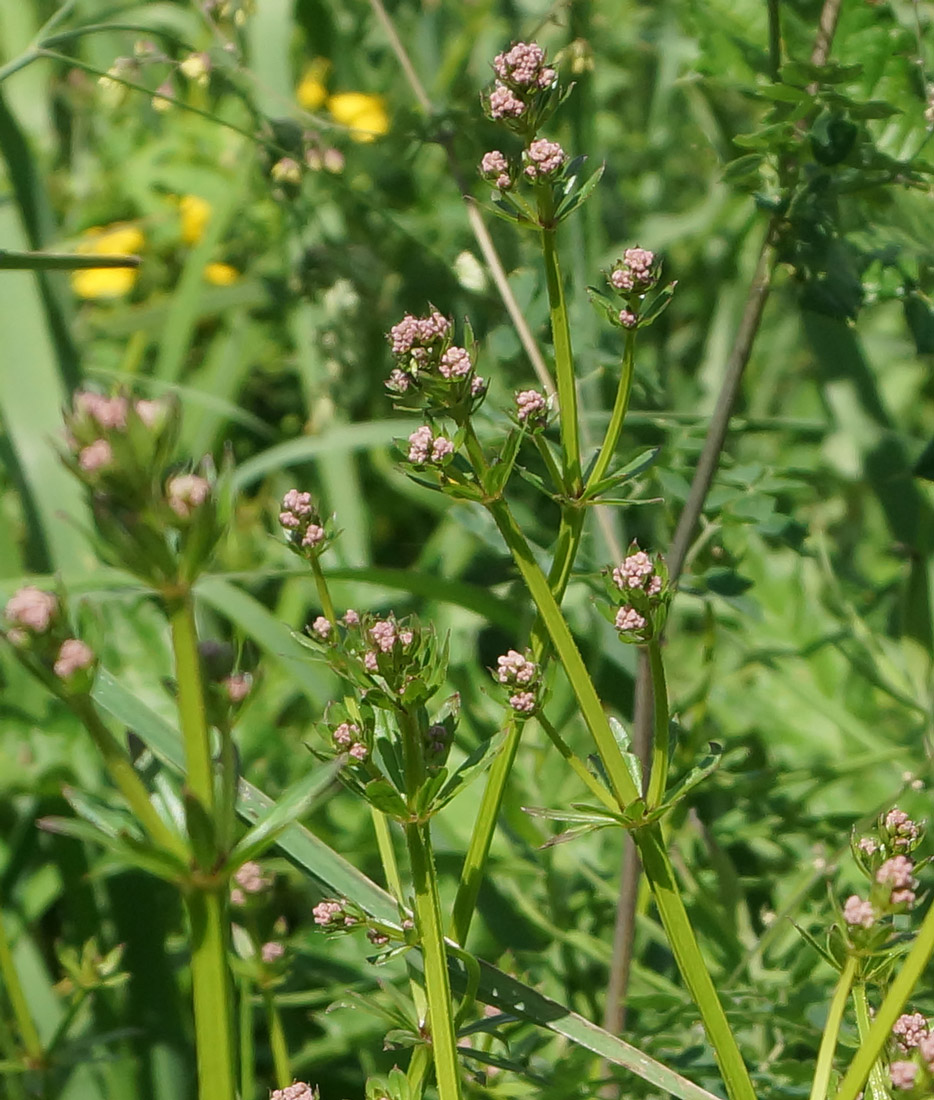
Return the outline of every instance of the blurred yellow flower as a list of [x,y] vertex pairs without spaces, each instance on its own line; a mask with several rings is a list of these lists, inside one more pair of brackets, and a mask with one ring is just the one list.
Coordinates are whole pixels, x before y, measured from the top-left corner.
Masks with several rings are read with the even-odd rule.
[[357,142],[371,142],[378,136],[384,135],[389,129],[389,119],[383,98],[379,95],[357,92],[346,92],[331,96],[327,102],[327,108],[336,121],[350,128],[350,137]]
[[201,239],[212,211],[211,205],[204,199],[196,195],[190,194],[182,197],[179,201],[179,207],[181,223],[181,235],[184,242],[189,245],[196,245]]
[[[73,271],[71,275],[71,286],[76,296],[87,299],[115,298],[127,294],[134,286],[138,277],[138,268],[87,268]],[[118,224],[107,227],[95,227],[87,231],[75,250],[78,254],[104,255],[135,254],[141,250],[145,242],[144,234],[137,226],[126,224]]]
[[240,272],[231,265],[221,262],[213,262],[206,265],[204,269],[204,276],[205,280],[213,285],[220,286],[227,286],[232,284],[238,280],[240,276]]
[[327,96],[325,81],[332,64],[328,59],[319,57],[312,60],[306,70],[297,88],[296,95],[299,104],[308,111],[316,111],[325,103]]

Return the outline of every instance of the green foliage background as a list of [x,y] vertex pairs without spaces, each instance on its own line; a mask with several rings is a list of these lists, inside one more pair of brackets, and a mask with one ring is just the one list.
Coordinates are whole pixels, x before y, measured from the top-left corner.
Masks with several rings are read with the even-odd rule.
[[[635,485],[640,504],[609,516],[612,538],[665,549],[688,487],[737,327],[778,182],[768,164],[738,159],[775,151],[765,4],[753,1],[395,3],[388,9],[436,110],[421,113],[373,9],[361,0],[260,0],[227,51],[195,4],[78,2],[37,60],[17,69],[53,6],[30,0],[0,8],[0,247],[68,252],[88,227],[132,220],[147,235],[138,282],[125,300],[77,301],[64,274],[0,271],[0,594],[53,574],[79,594],[84,633],[118,681],[168,718],[169,653],[163,620],[131,582],[98,563],[78,489],[61,468],[52,443],[68,393],[78,384],[178,394],[186,456],[232,453],[239,496],[229,539],[198,591],[203,634],[233,641],[258,678],[237,730],[246,777],[273,796],[311,764],[305,745],[336,686],[289,635],[318,613],[314,586],[273,534],[278,498],[294,484],[313,491],[344,532],[326,564],[341,608],[415,610],[451,637],[451,687],[463,696],[460,752],[493,734],[501,717],[485,673],[531,618],[496,531],[471,511],[409,482],[394,467],[392,443],[416,425],[392,411],[382,386],[390,365],[383,333],[408,309],[468,316],[481,342],[490,435],[515,391],[536,379],[486,271],[439,137],[448,143],[474,197],[488,201],[473,167],[498,138],[478,107],[492,57],[512,40],[538,38],[577,83],[549,135],[607,168],[602,184],[561,236],[586,428],[597,441],[615,385],[621,341],[591,310],[584,290],[632,243],[662,252],[675,303],[641,340],[626,453],[660,447],[658,461]],[[895,802],[923,817],[929,773],[932,700],[931,442],[934,432],[931,187],[888,163],[924,162],[928,8],[896,2],[844,4],[831,56],[844,69],[837,89],[869,155],[832,164],[791,225],[715,484],[673,610],[667,668],[684,770],[710,740],[725,746],[724,764],[671,823],[671,845],[700,937],[763,1092],[805,1088],[833,976],[795,932],[790,917],[819,935],[832,918],[823,882],[845,853],[852,824]],[[110,865],[95,848],[35,830],[37,817],[65,811],[63,783],[107,793],[93,750],[69,716],[0,653],[0,895],[39,1030],[50,1035],[63,1013],[56,945],[124,944],[128,983],[98,995],[75,1019],[61,1072],[62,1100],[183,1097],[192,1082],[180,914],[167,887]],[[471,949],[595,1021],[603,1015],[622,843],[615,831],[542,850],[554,827],[521,807],[566,805],[582,793],[542,737],[528,735],[520,751]],[[309,913],[319,895],[285,863],[277,900],[290,928],[291,964],[280,993],[297,1075],[320,1082],[324,1097],[360,1095],[363,1074],[394,1064],[381,1046],[387,1023],[359,1005],[326,1013],[327,1005],[401,980],[401,966],[369,967],[359,942],[315,935]],[[708,1088],[718,1079],[647,898],[640,900],[626,1037]],[[634,658],[592,606],[592,576],[614,556],[595,522],[565,604],[605,703],[627,721],[632,711]],[[488,1075],[489,1095],[592,1096],[594,1057],[522,1025],[493,1049],[530,1076]],[[178,107],[158,113],[149,98],[169,70],[145,67],[120,106],[104,101],[95,80],[145,36],[175,58],[208,49],[216,63],[208,89],[177,82]],[[330,59],[329,89],[385,96],[390,132],[373,143],[356,143],[326,112],[303,112],[294,91],[311,57]],[[547,303],[535,241],[487,217],[522,313],[547,352]],[[339,794],[309,824],[367,874],[380,875],[369,817]],[[300,187],[285,191],[270,180],[270,164],[307,129],[345,154],[342,172],[304,171]],[[444,812],[437,830],[443,885],[452,886],[470,830],[473,790]],[[807,0],[781,3],[784,58],[808,61],[820,6]],[[193,248],[182,243],[173,197],[193,193],[213,203],[207,235]],[[549,713],[576,751],[590,751],[567,684],[556,678]],[[546,547],[554,518],[529,486],[515,505],[532,538]],[[202,269],[222,259],[243,273],[232,286],[208,286]],[[0,1058],[12,1043],[1,991]],[[811,153],[832,139],[816,131]]]

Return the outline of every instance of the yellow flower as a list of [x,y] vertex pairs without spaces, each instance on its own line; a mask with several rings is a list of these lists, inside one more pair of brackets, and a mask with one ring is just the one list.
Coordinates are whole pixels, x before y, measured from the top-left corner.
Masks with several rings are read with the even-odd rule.
[[389,129],[389,119],[383,98],[378,95],[356,92],[347,92],[331,96],[327,102],[328,110],[336,121],[350,128],[350,137],[357,142],[371,142],[378,136],[384,135]]
[[213,262],[206,265],[204,269],[204,277],[206,281],[215,286],[227,286],[232,284],[238,280],[240,276],[240,272],[235,268],[227,263],[219,262]]
[[[116,298],[128,294],[138,279],[138,268],[87,268],[73,271],[71,275],[72,289],[78,297],[89,299]],[[87,231],[84,239],[77,246],[75,251],[80,254],[102,255],[135,254],[141,250],[145,242],[144,234],[136,225],[118,224],[110,227],[96,227]]]
[[327,74],[331,67],[331,62],[325,58],[315,58],[311,62],[305,72],[297,88],[296,97],[300,105],[308,111],[316,111],[325,103],[327,96],[325,82]]
[[211,215],[212,207],[206,200],[196,195],[191,194],[182,197],[179,201],[179,208],[181,220],[181,235],[184,242],[189,245],[195,245],[200,241],[204,233],[205,227]]

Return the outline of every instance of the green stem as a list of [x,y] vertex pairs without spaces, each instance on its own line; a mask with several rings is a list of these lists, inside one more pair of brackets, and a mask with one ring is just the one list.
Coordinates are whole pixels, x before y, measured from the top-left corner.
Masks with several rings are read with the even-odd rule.
[[255,1093],[255,1053],[253,1031],[252,1004],[252,991],[250,978],[241,978],[239,989],[239,1043],[240,1065],[240,1100],[253,1100]]
[[273,1059],[275,1077],[278,1088],[284,1089],[293,1083],[289,1054],[280,1012],[275,1003],[272,989],[263,989],[263,998]]
[[448,972],[436,875],[431,850],[429,827],[427,823],[410,822],[404,827],[412,871],[416,921],[423,957],[429,1026],[439,1100],[460,1100],[461,1094],[459,1068],[454,1027],[454,1011]]
[[846,1073],[833,1100],[854,1100],[863,1087],[873,1067],[888,1041],[893,1026],[925,969],[934,951],[934,904],[928,910],[911,947],[875,1016],[870,1027]]
[[127,753],[101,719],[89,696],[75,696],[68,700],[72,710],[86,728],[100,753],[109,774],[130,808],[151,839],[162,848],[182,858],[187,864],[188,854],[182,838],[160,817]]
[[430,1052],[427,1045],[420,1045],[413,1050],[406,1074],[411,1100],[420,1100],[423,1094],[430,1061]]
[[560,427],[563,458],[565,490],[572,496],[578,496],[582,489],[576,384],[568,318],[556,241],[555,228],[548,225],[549,214],[542,209],[543,199],[540,203],[541,239],[544,261],[555,362],[555,368],[560,414]]
[[389,891],[400,905],[404,904],[404,893],[392,841],[388,817],[371,805],[370,809],[381,862]]
[[619,808],[612,796],[603,784],[593,776],[584,763],[573,752],[550,721],[542,714],[538,714],[536,719],[562,757],[588,788],[606,808],[613,812],[617,812]]
[[185,748],[187,787],[213,820],[215,803],[210,738],[205,707],[200,661],[191,592],[186,592],[169,602],[169,615],[175,664],[179,720]]
[[225,894],[218,890],[195,890],[186,897],[192,936],[191,967],[199,1091],[199,1100],[236,1100],[232,1041],[232,1025],[227,954],[227,934],[229,926]]
[[507,729],[504,745],[491,767],[465,857],[453,906],[451,922],[451,937],[459,946],[464,946],[476,907],[477,901],[506,783],[515,758],[524,722],[513,717]]
[[41,1066],[44,1055],[42,1043],[31,1014],[15,964],[2,917],[2,906],[0,906],[0,976],[14,1015],[27,1060],[35,1069]]
[[667,785],[670,749],[669,748],[669,714],[666,682],[660,644],[657,638],[649,642],[647,647],[653,687],[654,711],[654,726],[651,769],[647,795],[647,805],[650,810],[662,803]]
[[595,741],[619,806],[624,807],[641,795],[630,776],[617,745],[606,715],[576,644],[552,592],[547,579],[535,561],[532,552],[504,501],[491,501],[487,505],[514,559],[533,598],[576,697],[584,719]]
[[671,949],[681,974],[699,1011],[730,1100],[756,1100],[755,1090],[698,945],[677,886],[673,870],[665,848],[660,826],[656,823],[633,831],[633,838],[638,848],[644,872],[651,887],[655,903]]
[[[854,984],[852,993],[860,1043],[864,1042],[871,1025],[871,1018],[865,982],[858,980]],[[868,1082],[871,1100],[888,1100],[889,1092],[884,1064],[881,1059],[877,1059],[870,1070]]]
[[220,781],[219,800],[217,809],[218,821],[218,838],[222,851],[227,852],[233,846],[236,823],[236,802],[238,782],[238,772],[237,755],[230,728],[223,728],[219,730],[220,744],[219,760],[220,772]]
[[810,1100],[826,1100],[830,1080],[833,1068],[833,1058],[839,1039],[839,1034],[846,1005],[857,970],[858,961],[856,955],[850,955],[839,977],[830,1006],[819,1049],[810,1096]]
[[336,617],[328,586],[320,565],[318,554],[311,556],[311,565],[319,598],[324,615],[332,626],[336,625]]
[[532,437],[545,466],[555,492],[560,493],[564,488],[563,479],[556,463],[550,447],[541,432],[537,432]]
[[631,329],[626,331],[626,340],[622,364],[622,368],[613,409],[595,464],[588,478],[586,488],[590,489],[604,477],[618,446],[628,408],[634,371],[636,329]]

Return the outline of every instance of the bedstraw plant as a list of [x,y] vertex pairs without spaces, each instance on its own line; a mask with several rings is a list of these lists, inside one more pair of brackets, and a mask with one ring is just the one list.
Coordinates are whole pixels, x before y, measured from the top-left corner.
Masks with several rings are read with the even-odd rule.
[[[728,1100],[775,1096],[766,1067],[752,1065],[742,1022],[713,979],[670,850],[670,828],[720,764],[722,747],[712,742],[676,764],[666,668],[666,627],[682,564],[635,540],[597,571],[581,567],[581,548],[594,515],[642,503],[640,478],[659,456],[636,445],[626,429],[641,334],[677,299],[677,278],[650,241],[632,242],[585,293],[620,348],[615,393],[598,442],[586,445],[568,296],[584,294],[564,274],[565,227],[602,183],[592,150],[567,150],[552,135],[573,87],[536,42],[515,41],[495,56],[480,110],[501,137],[476,166],[487,209],[538,242],[554,356],[545,374],[497,409],[490,382],[498,370],[467,320],[449,316],[430,302],[416,303],[387,333],[385,400],[416,420],[396,441],[396,464],[414,483],[473,515],[484,515],[509,555],[530,614],[482,676],[500,719],[497,733],[466,749],[460,730],[469,702],[450,689],[448,636],[414,614],[341,607],[328,564],[342,537],[340,508],[328,515],[301,485],[286,492],[278,510],[278,537],[299,560],[318,607],[297,639],[309,667],[325,667],[338,687],[310,738],[303,776],[270,802],[242,774],[236,719],[261,671],[235,649],[202,636],[196,609],[198,586],[228,535],[234,506],[231,461],[184,461],[177,401],[81,388],[68,405],[59,446],[61,462],[82,487],[95,554],[159,608],[171,641],[172,676],[164,685],[171,722],[156,715],[100,666],[92,620],[64,586],[26,584],[6,604],[3,635],[10,652],[84,726],[115,788],[109,801],[73,787],[64,792],[74,814],[42,817],[41,829],[100,846],[114,864],[170,883],[184,911],[199,1100],[253,1100],[259,1090],[278,1100],[313,1100],[318,1090],[298,1077],[278,992],[291,966],[290,924],[278,906],[275,849],[322,891],[307,919],[329,945],[346,936],[371,965],[405,977],[385,980],[380,995],[357,1001],[388,1019],[396,1067],[366,1081],[366,1100],[447,1100],[532,1090],[532,1080],[506,1085],[494,1073],[526,1072],[507,1044],[517,1020],[549,1029],[594,1055],[580,1096],[606,1086],[608,1063],[634,1075],[656,1094],[712,1100],[707,1088],[479,958],[471,932],[522,739],[535,739],[560,758],[582,794],[562,805],[526,807],[529,816],[559,824],[549,847],[608,830],[631,837],[651,901]],[[810,1100],[934,1096],[934,1032],[909,1001],[934,952],[934,908],[916,923],[925,899],[924,823],[890,805],[851,843],[855,872],[868,884],[858,893],[832,887],[824,937],[802,926],[801,951],[812,951],[839,976],[829,1005],[815,1005]],[[776,121],[733,179],[761,183],[769,252],[829,293],[823,256],[802,246],[801,220],[821,220],[826,195],[813,181],[861,140],[825,58],[772,84]],[[60,1049],[79,1005],[122,976],[119,952],[62,955],[76,1008],[56,1035],[40,1037],[1,923],[0,972],[17,1034],[0,1067],[17,1096],[54,1095],[61,1072]],[[582,580],[619,646],[637,647],[646,675],[648,750],[634,744],[631,720],[606,704],[562,605],[572,578]],[[329,796],[359,807],[372,822],[383,885],[378,885],[302,825],[312,806]],[[441,888],[437,816],[457,800],[473,823],[452,891]],[[270,180],[285,202],[301,185],[303,166],[284,149],[282,129],[264,151]],[[918,182],[924,168],[883,163],[866,148],[857,183]],[[555,524],[550,538],[531,537],[524,518],[530,492]],[[256,1074],[256,1016],[270,1053],[270,1078]],[[180,72],[206,84],[210,57],[192,54]],[[573,695],[575,714],[558,716],[552,702],[561,684]],[[591,742],[581,757],[565,730],[579,720]],[[156,90],[157,110],[172,97],[172,79]],[[808,141],[817,167],[810,173],[799,164]],[[107,78],[126,84],[139,61]],[[857,1043],[844,1025],[851,1005]]]

